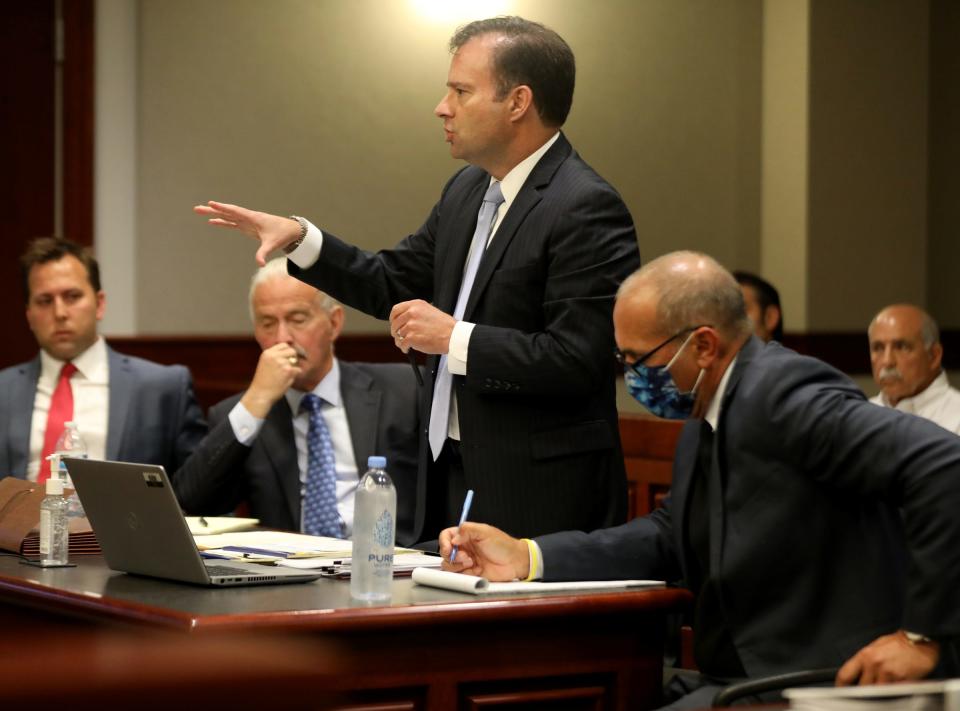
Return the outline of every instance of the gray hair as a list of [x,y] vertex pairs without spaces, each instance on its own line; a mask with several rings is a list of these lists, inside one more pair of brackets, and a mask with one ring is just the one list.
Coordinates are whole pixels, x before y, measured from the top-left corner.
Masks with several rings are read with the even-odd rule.
[[691,251],[679,251],[664,255],[648,263],[625,280],[618,290],[617,299],[624,298],[643,286],[649,286],[658,297],[655,329],[666,336],[700,325],[710,325],[726,337],[732,339],[751,334],[752,327],[747,317],[741,288],[730,272],[708,255]]
[[917,311],[920,316],[921,324],[920,323],[921,339],[925,348],[929,351],[935,345],[940,342],[940,330],[935,320],[923,309],[914,304],[894,304],[886,307],[876,314],[870,323],[867,330],[869,335],[879,316],[889,309],[896,307],[902,307],[911,308]]
[[[253,323],[255,319],[253,302],[257,287],[270,280],[285,278],[294,278],[288,274],[286,257],[275,257],[267,262],[264,266],[258,269],[251,278],[248,297],[249,314]],[[336,300],[318,289],[317,294],[318,304],[322,310],[328,313],[337,305]]]

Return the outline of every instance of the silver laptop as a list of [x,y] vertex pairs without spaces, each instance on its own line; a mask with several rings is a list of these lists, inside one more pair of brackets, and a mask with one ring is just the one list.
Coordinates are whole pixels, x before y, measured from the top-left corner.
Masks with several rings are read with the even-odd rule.
[[199,552],[162,466],[85,459],[64,459],[66,466],[108,566],[113,570],[207,586],[232,586],[308,582],[320,578],[318,571],[295,569],[229,560],[204,559]]

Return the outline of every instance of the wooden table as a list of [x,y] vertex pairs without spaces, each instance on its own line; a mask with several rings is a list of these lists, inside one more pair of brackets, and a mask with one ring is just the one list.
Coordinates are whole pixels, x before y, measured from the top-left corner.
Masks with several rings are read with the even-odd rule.
[[[478,597],[417,586],[408,579],[396,579],[391,604],[372,607],[353,602],[345,581],[321,580],[309,584],[210,589],[114,573],[97,557],[77,558],[77,568],[44,570],[22,565],[14,558],[0,557],[0,621],[7,641],[28,636],[47,638],[65,630],[78,639],[111,631],[130,645],[131,630],[142,637],[144,630],[166,631],[160,649],[173,637],[181,658],[189,658],[192,645],[216,642],[238,651],[262,641],[275,661],[277,645],[289,642],[296,661],[313,663],[326,688],[349,694],[349,709],[484,709],[488,708],[647,709],[658,703],[665,614],[687,607],[690,594],[675,589],[500,597]],[[27,654],[44,655],[44,644],[34,643],[20,647]],[[0,707],[7,684],[0,664]],[[317,658],[304,660],[304,648],[317,649]],[[79,658],[76,671],[82,677],[84,659]]]

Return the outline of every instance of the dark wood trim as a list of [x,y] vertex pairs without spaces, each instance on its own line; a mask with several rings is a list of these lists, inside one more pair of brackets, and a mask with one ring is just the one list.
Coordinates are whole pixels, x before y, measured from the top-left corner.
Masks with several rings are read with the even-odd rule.
[[63,207],[64,236],[78,243],[91,246],[93,242],[94,204],[94,115],[95,86],[94,25],[94,0],[63,0],[62,11],[64,34],[64,59],[62,67],[63,87]]
[[[861,332],[844,332],[828,333],[820,332],[804,333],[785,333],[784,345],[800,353],[816,357],[828,363],[843,372],[852,375],[869,375],[871,370],[867,335],[865,330]],[[960,370],[960,328],[941,331],[941,342],[944,348],[943,367],[948,370]]]

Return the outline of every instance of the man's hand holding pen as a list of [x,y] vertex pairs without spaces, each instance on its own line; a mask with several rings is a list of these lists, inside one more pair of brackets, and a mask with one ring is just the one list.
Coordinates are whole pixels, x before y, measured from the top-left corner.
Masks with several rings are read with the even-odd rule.
[[254,417],[265,418],[271,408],[286,392],[301,373],[300,360],[306,357],[306,353],[298,346],[285,343],[279,343],[262,351],[253,380],[241,400],[244,406]]
[[[458,527],[448,528],[441,532],[439,539],[439,548],[442,558],[442,568],[449,571],[481,576],[493,581],[508,581],[526,578],[530,571],[529,549],[526,542],[512,537],[497,528],[485,524],[466,521]],[[458,551],[451,563],[449,559],[455,545]]]

